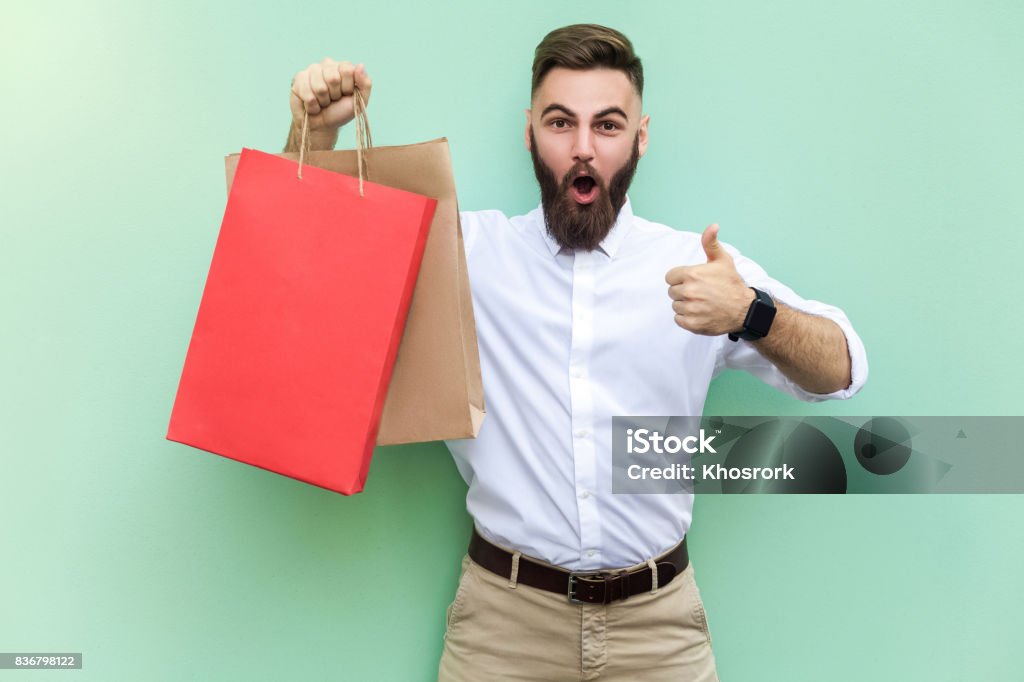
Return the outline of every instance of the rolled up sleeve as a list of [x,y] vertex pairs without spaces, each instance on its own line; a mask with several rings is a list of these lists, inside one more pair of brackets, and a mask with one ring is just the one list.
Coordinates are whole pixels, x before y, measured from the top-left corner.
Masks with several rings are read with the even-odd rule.
[[758,352],[751,343],[743,340],[734,342],[722,335],[714,373],[716,377],[723,369],[738,369],[747,371],[769,385],[805,402],[848,399],[860,391],[868,378],[868,365],[865,347],[845,313],[839,308],[816,300],[804,299],[787,286],[770,277],[761,266],[741,254],[732,246],[723,244],[733,257],[738,272],[748,285],[766,291],[776,300],[805,313],[822,316],[835,322],[844,333],[851,362],[851,384],[846,388],[829,393],[820,394],[807,391],[784,375],[776,366]]

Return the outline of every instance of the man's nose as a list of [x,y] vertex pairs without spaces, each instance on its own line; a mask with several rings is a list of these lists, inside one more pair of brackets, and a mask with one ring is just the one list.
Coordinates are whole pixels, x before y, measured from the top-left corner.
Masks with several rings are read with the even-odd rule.
[[594,157],[593,136],[593,131],[586,126],[579,126],[574,139],[573,154],[573,158],[574,162],[581,162],[588,163],[592,161]]

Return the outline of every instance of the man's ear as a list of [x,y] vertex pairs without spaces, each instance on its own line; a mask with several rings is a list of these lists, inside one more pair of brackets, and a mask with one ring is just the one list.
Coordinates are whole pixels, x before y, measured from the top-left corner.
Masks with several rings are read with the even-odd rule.
[[524,138],[526,149],[531,152],[530,134],[531,124],[531,109],[525,109],[526,119],[526,124],[524,132]]
[[648,133],[649,115],[646,115],[641,118],[638,134],[638,144],[639,154],[641,157],[645,154],[648,144]]

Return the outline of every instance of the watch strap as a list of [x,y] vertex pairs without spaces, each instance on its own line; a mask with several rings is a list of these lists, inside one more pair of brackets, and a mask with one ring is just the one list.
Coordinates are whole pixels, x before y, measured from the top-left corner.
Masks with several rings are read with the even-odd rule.
[[[759,339],[766,336],[773,320],[776,307],[773,300],[770,295],[765,292],[754,287],[750,287],[755,293],[755,298],[749,306],[742,331],[728,333],[728,338],[734,342],[740,339],[751,341]],[[768,328],[762,331],[751,327],[751,323],[756,310],[760,305],[771,309],[771,316],[768,322]]]

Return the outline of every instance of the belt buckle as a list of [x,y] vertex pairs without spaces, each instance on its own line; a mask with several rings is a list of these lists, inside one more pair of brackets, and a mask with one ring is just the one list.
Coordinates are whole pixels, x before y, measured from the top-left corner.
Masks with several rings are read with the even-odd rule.
[[[609,578],[615,577],[610,573],[602,571],[592,571],[590,572],[572,572],[569,574],[567,596],[570,603],[579,604],[606,603]],[[590,582],[595,582],[599,580],[603,586],[603,593],[600,602],[591,602],[580,600],[576,598],[576,582],[581,579]]]

